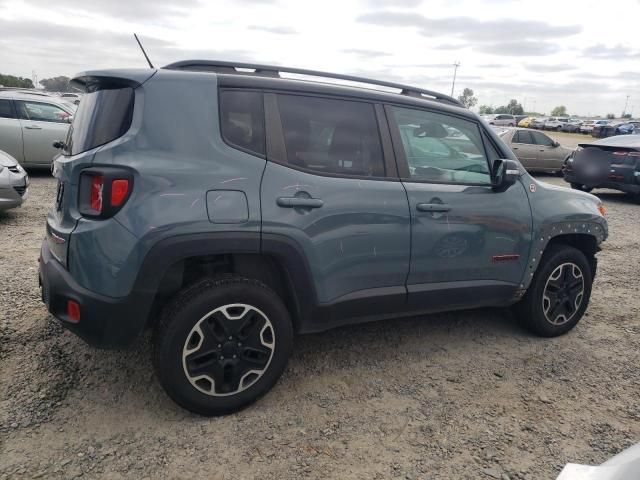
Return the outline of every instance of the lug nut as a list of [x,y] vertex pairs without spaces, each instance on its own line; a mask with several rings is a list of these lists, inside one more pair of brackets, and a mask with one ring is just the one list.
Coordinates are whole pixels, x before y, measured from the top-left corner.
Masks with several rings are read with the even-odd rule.
[[233,359],[236,359],[237,356],[235,355],[233,355]]
[[220,360],[224,360],[224,356],[220,356]]
[[218,344],[217,347],[220,348],[221,348],[221,344]]
[[229,340],[232,340],[232,336],[229,336]]
[[239,347],[243,345],[242,344],[241,342],[237,342],[239,343],[237,344]]

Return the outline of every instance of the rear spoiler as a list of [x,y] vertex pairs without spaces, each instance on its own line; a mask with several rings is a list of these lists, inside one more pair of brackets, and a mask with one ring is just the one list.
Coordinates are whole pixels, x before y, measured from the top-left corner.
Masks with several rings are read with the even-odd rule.
[[126,87],[137,88],[151,78],[158,71],[147,69],[120,69],[116,70],[102,70],[81,72],[75,75],[70,84],[75,88],[88,93],[100,90],[122,88]]

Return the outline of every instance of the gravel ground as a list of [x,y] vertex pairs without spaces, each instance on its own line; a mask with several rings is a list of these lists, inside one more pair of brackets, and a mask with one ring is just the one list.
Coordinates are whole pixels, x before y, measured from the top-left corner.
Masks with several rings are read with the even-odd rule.
[[[599,257],[600,267],[587,316],[571,333],[556,339],[538,339],[520,329],[508,311],[486,309],[356,326],[298,338],[289,367],[273,391],[255,405],[235,415],[210,419],[193,416],[173,404],[159,387],[152,372],[148,337],[128,351],[103,351],[90,348],[51,319],[40,302],[36,273],[45,215],[54,197],[54,181],[44,173],[33,176],[29,198],[24,207],[0,215],[0,479],[11,478],[252,478],[271,479],[326,478],[357,479],[387,478],[420,479],[553,479],[567,462],[597,464],[640,439],[640,298],[638,294],[640,263],[640,207],[620,193],[598,191],[608,208],[611,235]],[[564,182],[551,176],[541,178],[560,185]]]

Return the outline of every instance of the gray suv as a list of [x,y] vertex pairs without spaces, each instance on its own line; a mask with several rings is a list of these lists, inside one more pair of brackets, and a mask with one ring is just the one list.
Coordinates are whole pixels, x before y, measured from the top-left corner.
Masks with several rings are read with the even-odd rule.
[[[566,333],[578,323],[588,306],[600,243],[608,236],[600,200],[590,194],[549,186],[529,176],[506,145],[480,118],[451,97],[410,86],[301,69],[207,61],[183,61],[158,69],[92,71],[80,74],[72,82],[86,91],[52,172],[59,181],[55,204],[48,214],[39,270],[42,298],[55,318],[92,345],[117,348],[132,343],[147,327],[153,330],[153,361],[158,379],[170,397],[185,408],[203,415],[226,414],[250,404],[273,386],[285,368],[296,334],[321,331],[347,324],[434,312],[490,306],[515,306],[516,318],[537,334],[550,337]],[[282,72],[360,82],[367,88],[281,78]],[[396,89],[398,93],[375,91],[376,85]]]

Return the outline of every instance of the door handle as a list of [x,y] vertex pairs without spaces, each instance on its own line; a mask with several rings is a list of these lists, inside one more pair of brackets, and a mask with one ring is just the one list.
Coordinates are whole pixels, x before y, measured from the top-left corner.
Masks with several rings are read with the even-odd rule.
[[420,203],[416,205],[417,210],[423,212],[447,212],[451,210],[450,206],[446,204],[434,203]]
[[26,125],[25,128],[27,129],[31,129],[38,130],[43,128],[37,125]]
[[319,208],[323,206],[324,202],[320,199],[315,198],[295,197],[279,197],[276,201],[277,205],[281,207],[288,208],[295,208],[299,207],[304,208]]

